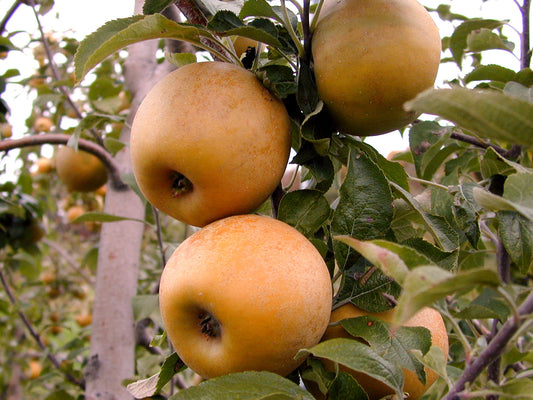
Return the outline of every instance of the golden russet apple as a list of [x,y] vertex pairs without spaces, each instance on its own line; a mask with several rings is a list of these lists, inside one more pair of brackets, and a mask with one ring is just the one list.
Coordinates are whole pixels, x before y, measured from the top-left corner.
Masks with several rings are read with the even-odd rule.
[[138,110],[132,126],[131,153],[134,174],[141,191],[152,205],[174,218],[194,226],[203,226],[215,220],[232,215],[252,212],[266,200],[279,183],[287,164],[290,148],[290,121],[284,104],[266,89],[253,73],[234,64],[219,62],[201,62],[183,66],[163,78],[146,96]]
[[437,26],[425,8],[415,0],[325,0],[312,39],[312,53],[314,61],[314,70],[319,97],[324,102],[338,129],[343,133],[361,136],[378,135],[401,128],[414,120],[418,114],[404,111],[403,104],[425,90],[433,87],[440,61],[441,41]]
[[106,167],[98,157],[90,153],[81,150],[77,150],[69,146],[60,146],[56,152],[55,157],[55,161],[56,171],[60,180],[63,182],[70,191],[85,192],[90,192],[96,190],[107,182],[108,176]]
[[[431,332],[432,345],[438,346],[447,357],[449,348],[448,336],[444,322],[441,315],[437,310],[430,308],[423,308],[403,325],[409,327],[425,327]],[[425,368],[426,376],[426,385],[421,382],[414,371],[403,369],[405,379],[404,388],[404,392],[409,394],[408,400],[418,400],[436,380],[438,376],[436,372],[428,368]],[[339,370],[350,373],[354,377],[367,393],[370,400],[377,400],[387,395],[394,394],[393,390],[383,383],[365,374],[351,370],[339,364]],[[360,317],[361,316],[371,316],[376,317],[388,322],[392,321],[394,314],[394,309],[378,313],[367,312],[349,303],[333,311],[331,315],[330,323],[338,322],[344,319]],[[324,341],[335,338],[353,338],[340,324],[328,327],[322,339]],[[322,399],[323,395],[315,388],[313,384],[309,384],[309,388],[317,399]],[[332,362],[324,360],[326,366],[329,370],[334,371],[334,366]]]
[[271,372],[287,375],[300,365],[305,357],[293,359],[299,350],[317,344],[327,328],[331,312],[332,290],[328,269],[321,255],[309,240],[288,224],[269,217],[256,215],[240,215],[219,220],[206,226],[184,241],[173,253],[162,273],[159,296],[161,313],[168,336],[180,357],[188,367],[206,379],[230,373],[250,370]]

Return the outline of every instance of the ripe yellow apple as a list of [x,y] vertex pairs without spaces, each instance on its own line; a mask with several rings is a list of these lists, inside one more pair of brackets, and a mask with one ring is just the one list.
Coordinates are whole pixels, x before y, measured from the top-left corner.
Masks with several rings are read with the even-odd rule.
[[81,150],[77,151],[71,147],[67,146],[60,146],[56,152],[55,161],[57,173],[60,179],[67,187],[70,191],[87,192],[93,191],[99,188],[107,182],[108,176],[106,168],[99,158],[92,154]]
[[230,373],[250,370],[267,371],[287,375],[303,362],[303,358],[293,359],[298,351],[318,343],[328,325],[332,302],[331,280],[325,262],[311,242],[291,226],[273,218],[255,215],[240,215],[219,220],[206,226],[183,242],[173,253],[162,274],[160,288],[160,310],[167,333],[181,359],[194,371],[206,379]]
[[280,181],[287,163],[290,149],[290,121],[283,103],[266,89],[253,73],[233,64],[220,62],[201,62],[184,66],[166,76],[149,92],[138,109],[132,127],[132,134],[130,147],[133,169],[139,188],[150,203],[172,217],[193,226],[203,226],[213,221],[227,216],[252,212],[263,203],[274,190]]
[[[414,327],[425,327],[430,331],[432,339],[432,345],[440,347],[446,356],[449,349],[448,336],[444,322],[439,312],[431,308],[424,308],[407,321],[403,326]],[[415,372],[403,369],[405,379],[404,388],[404,392],[409,394],[409,400],[418,400],[436,380],[438,376],[436,372],[426,367],[426,384],[424,385],[418,378]],[[340,365],[339,369],[352,375],[368,394],[370,400],[376,400],[395,392],[381,382],[365,374],[355,371],[349,369]],[[392,321],[395,311],[394,309],[379,313],[373,313],[365,311],[349,303],[333,311],[331,315],[330,323],[337,322],[349,318],[353,318],[367,315],[376,317],[388,322]],[[328,327],[321,341],[323,341],[335,338],[354,338],[340,325]],[[317,389],[310,385],[309,390],[319,399],[324,398]],[[333,371],[334,367],[333,363],[327,360],[323,360],[326,366],[329,370]]]
[[403,127],[414,120],[418,115],[404,111],[403,104],[434,84],[440,61],[441,41],[438,28],[425,8],[415,0],[325,0],[312,39],[312,53],[314,61],[314,70],[319,96],[324,102],[339,130],[345,133],[360,136],[378,135]]
[[34,122],[33,127],[36,132],[49,132],[54,124],[50,118],[41,116],[42,117],[37,117]]
[[44,157],[40,157],[35,163],[35,173],[40,174],[45,174],[51,172],[53,169],[53,164],[51,159]]
[[36,360],[30,360],[28,364],[28,368],[26,369],[25,373],[28,379],[36,379],[41,375],[43,367],[42,366],[40,362]]
[[86,212],[85,208],[79,205],[74,205],[70,207],[69,207],[66,214],[68,222],[72,223],[75,219],[86,213]]
[[5,123],[0,123],[0,130],[1,138],[9,138],[12,136],[13,130],[12,126],[10,123],[4,122]]
[[92,314],[90,313],[80,313],[82,314],[78,314],[75,318],[76,322],[79,327],[85,327],[91,324],[92,322]]

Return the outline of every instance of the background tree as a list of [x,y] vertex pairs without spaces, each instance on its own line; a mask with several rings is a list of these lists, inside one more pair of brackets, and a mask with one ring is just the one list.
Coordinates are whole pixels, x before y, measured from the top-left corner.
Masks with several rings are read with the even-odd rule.
[[[409,134],[410,148],[385,158],[364,140],[336,133],[317,95],[310,52],[314,25],[312,16],[320,3],[296,2],[273,4],[257,0],[226,3],[222,12],[217,2],[151,1],[135,3],[135,17],[110,22],[81,42],[40,24],[22,48],[13,45],[13,37],[22,33],[7,30],[9,18],[22,7],[32,7],[37,21],[54,7],[52,1],[15,1],[0,23],[2,56],[30,49],[38,67],[31,76],[23,76],[15,69],[4,69],[0,89],[21,84],[34,99],[23,137],[10,138],[10,104],[0,97],[2,169],[15,162],[19,168],[14,179],[6,179],[0,189],[0,316],[5,332],[0,339],[0,398],[92,399],[167,398],[219,398],[240,391],[247,398],[313,398],[295,383],[297,373],[287,379],[266,373],[237,374],[197,385],[197,377],[182,367],[166,341],[157,308],[158,279],[169,252],[195,230],[154,210],[140,194],[132,176],[127,145],[134,112],[152,85],[172,69],[196,60],[217,59],[244,65],[256,72],[271,91],[282,98],[293,120],[294,180],[281,186],[258,211],[294,225],[316,245],[328,263],[336,293],[334,309],[348,302],[372,312],[396,307],[397,323],[405,320],[423,306],[435,306],[445,318],[450,337],[449,360],[418,336],[419,352],[408,361],[432,367],[442,376],[427,394],[427,399],[489,398],[531,399],[531,329],[532,201],[529,188],[532,174],[532,85],[529,0],[499,2],[520,11],[521,26],[510,27],[507,22],[460,15],[444,3],[428,11],[451,35],[443,37],[442,68],[455,63],[458,73],[438,90],[427,92],[406,104],[409,109],[425,113],[403,131]],[[97,155],[107,168],[109,179],[104,190],[69,192],[55,171],[55,160],[43,156],[51,146],[70,145]],[[329,391],[329,398],[345,399],[359,392],[353,377],[327,374],[321,360],[330,359],[353,369],[366,368],[359,360],[343,360],[343,354],[353,354],[360,344],[354,341],[340,349],[324,343],[305,351],[311,355],[299,371],[301,377]],[[231,38],[238,35],[265,43],[259,54],[236,54]],[[514,52],[521,61],[518,70],[485,61],[487,52]],[[509,39],[511,28],[519,32],[517,44]],[[389,383],[392,376],[382,375],[378,379]],[[372,344],[370,337],[357,333]]]

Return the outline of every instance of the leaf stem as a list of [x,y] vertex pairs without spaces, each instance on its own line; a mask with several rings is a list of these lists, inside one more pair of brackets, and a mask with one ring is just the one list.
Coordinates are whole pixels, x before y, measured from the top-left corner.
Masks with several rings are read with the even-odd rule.
[[285,24],[285,26],[294,43],[298,50],[298,54],[301,58],[304,54],[304,48],[294,29],[293,28],[289,18],[285,0],[281,0],[281,7],[283,16],[283,20]]
[[408,179],[414,182],[416,182],[425,185],[430,186],[447,191],[449,191],[449,187],[435,182],[429,181],[422,179],[410,176],[408,176]]
[[[91,141],[83,139],[78,139],[78,147],[83,150],[88,152],[98,157],[107,168],[113,188],[118,191],[128,190],[128,185],[122,181],[119,170],[110,154],[101,146]],[[45,144],[61,144],[66,145],[71,137],[70,135],[64,134],[41,134],[37,135],[30,135],[17,139],[9,139],[0,141],[0,152],[7,151],[18,148],[35,146],[39,146]]]

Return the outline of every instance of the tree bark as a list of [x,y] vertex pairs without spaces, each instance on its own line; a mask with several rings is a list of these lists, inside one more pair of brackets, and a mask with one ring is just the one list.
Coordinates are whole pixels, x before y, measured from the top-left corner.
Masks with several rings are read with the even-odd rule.
[[[89,362],[85,370],[86,386],[86,400],[131,400],[132,396],[126,390],[122,382],[135,376],[135,338],[134,323],[131,300],[136,295],[141,243],[145,224],[133,221],[103,223],[100,239],[96,280]],[[155,55],[157,48],[157,41],[148,41],[130,45],[125,67],[125,82],[133,97],[129,116],[121,135],[121,141],[128,143],[132,121],[139,104],[152,86],[164,75],[170,71],[169,64],[157,66]],[[104,213],[144,220],[145,205],[132,190],[120,191],[109,188],[105,200]],[[131,173],[131,162],[129,154],[128,146],[116,155],[116,162],[122,173]],[[135,13],[141,13],[143,0],[135,0]]]

